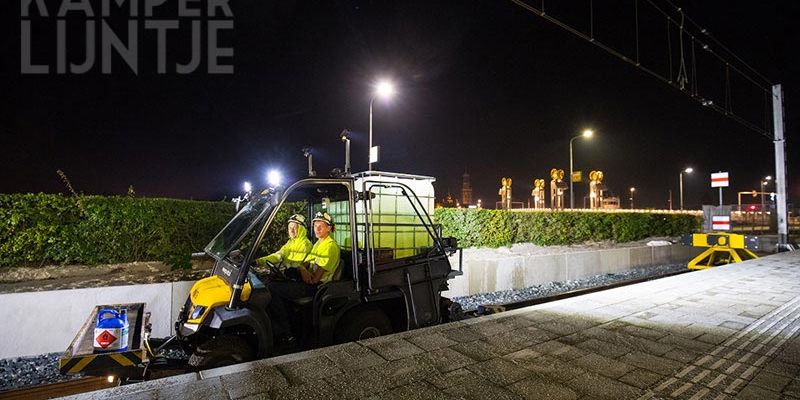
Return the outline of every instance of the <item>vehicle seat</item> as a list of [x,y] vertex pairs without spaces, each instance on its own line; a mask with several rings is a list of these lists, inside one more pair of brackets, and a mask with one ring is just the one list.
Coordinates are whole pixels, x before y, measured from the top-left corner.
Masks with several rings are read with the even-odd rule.
[[[350,280],[352,279],[352,263],[351,252],[347,250],[342,250],[341,252],[339,264],[336,271],[333,276],[331,281]],[[315,297],[310,296],[293,299],[293,303],[298,306],[303,307],[313,303]],[[325,284],[321,284],[317,291],[317,295],[321,292],[322,288]]]

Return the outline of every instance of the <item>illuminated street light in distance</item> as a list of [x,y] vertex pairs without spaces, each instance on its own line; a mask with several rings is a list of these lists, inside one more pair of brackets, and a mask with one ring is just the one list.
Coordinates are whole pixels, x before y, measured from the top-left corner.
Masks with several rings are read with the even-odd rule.
[[590,138],[592,137],[594,133],[593,130],[589,129],[587,129],[582,132],[582,136],[586,138]]
[[683,171],[686,173],[691,173],[693,172],[693,168],[692,167],[688,167]]
[[252,189],[250,182],[244,182],[243,187],[245,193],[250,193]]
[[267,175],[267,181],[271,187],[275,187],[280,185],[281,181],[281,175],[279,171],[275,170],[270,170]]
[[385,80],[380,80],[375,87],[375,95],[380,98],[387,99],[391,97],[395,94],[395,88],[392,82]]

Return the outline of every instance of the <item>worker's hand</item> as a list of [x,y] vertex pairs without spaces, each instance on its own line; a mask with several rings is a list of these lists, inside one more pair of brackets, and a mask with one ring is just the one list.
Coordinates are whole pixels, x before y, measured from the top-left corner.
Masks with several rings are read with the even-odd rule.
[[313,282],[313,278],[311,272],[305,266],[302,266],[298,267],[301,277],[304,283],[308,284],[312,284]]

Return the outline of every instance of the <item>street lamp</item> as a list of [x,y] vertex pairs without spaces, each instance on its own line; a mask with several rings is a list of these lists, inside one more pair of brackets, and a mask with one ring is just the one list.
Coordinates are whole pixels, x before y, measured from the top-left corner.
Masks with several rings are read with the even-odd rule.
[[593,131],[590,129],[586,129],[581,134],[570,139],[569,143],[570,161],[570,209],[574,209],[574,201],[573,178],[573,142],[575,139],[583,137],[588,139],[593,136]]
[[685,173],[689,174],[693,172],[693,168],[689,167],[680,172],[679,177],[680,201],[680,210],[684,210],[683,193],[683,173]]
[[635,187],[632,187],[628,190],[630,190],[630,208],[633,209],[634,207],[634,197]]
[[763,221],[763,217],[765,214],[765,198],[764,194],[765,186],[772,180],[772,176],[767,176],[760,180],[761,203],[761,207],[762,219]]
[[[374,101],[378,96],[386,100],[395,94],[395,89],[393,84],[389,81],[385,80],[380,80],[375,86],[375,90],[371,98],[369,106],[369,159],[368,171],[372,171],[373,157],[373,105]],[[377,150],[375,156],[375,161],[377,161]]]

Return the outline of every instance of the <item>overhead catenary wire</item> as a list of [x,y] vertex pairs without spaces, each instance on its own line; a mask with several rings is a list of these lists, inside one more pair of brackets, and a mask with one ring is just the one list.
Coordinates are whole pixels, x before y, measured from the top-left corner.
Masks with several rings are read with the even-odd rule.
[[[732,69],[744,77],[759,88],[766,92],[771,92],[771,85],[770,81],[757,72],[755,73],[765,82],[758,82],[743,71],[732,65]],[[691,33],[686,33],[703,46],[700,47],[710,55],[718,59],[722,63],[728,62],[724,57],[716,52],[708,45]],[[679,26],[678,22],[673,19],[668,13],[659,7],[651,0],[646,0],[654,9],[660,13],[667,19],[669,23]],[[691,23],[699,28],[703,34],[718,43],[720,43],[710,35],[707,30],[694,23]],[[724,46],[720,47],[728,53],[733,55],[733,53]],[[749,65],[743,63],[749,69],[753,70]],[[680,7],[675,7],[677,11]],[[687,17],[687,19],[691,21],[691,19]],[[739,58],[734,55],[734,57]]]
[[[541,1],[541,10],[521,0],[510,0],[515,4],[528,11],[589,42],[639,69],[649,75],[675,88],[706,107],[714,110],[741,125],[771,140],[773,139],[772,132],[732,112],[732,105],[729,74],[731,70],[737,73],[760,90],[771,96],[771,88],[758,81],[731,63],[695,35],[682,29],[684,25],[676,20],[668,13],[662,9],[651,0],[644,0],[666,19],[667,32],[668,68],[668,76],[664,76],[641,62],[639,55],[639,9],[635,8],[636,44],[636,54],[630,57],[599,40],[594,35],[595,25],[592,17],[589,35],[544,12],[544,0]],[[700,93],[698,82],[697,62],[695,51],[696,44],[700,45],[705,52],[725,66],[727,74],[723,105],[716,104],[710,99]],[[681,58],[678,76],[673,76],[670,25],[675,25],[681,35],[680,42]],[[691,80],[686,71],[682,40],[684,33],[692,42],[692,73]],[[762,75],[757,74],[759,80],[769,82]],[[687,15],[686,20],[695,25]],[[745,69],[753,69],[748,64]],[[729,49],[724,52],[732,54]],[[686,82],[690,85],[687,91]]]
[[[693,25],[697,28],[706,36],[740,63],[760,78],[769,86],[773,85],[772,81],[760,73],[752,67],[722,43],[712,36],[709,31],[701,26],[697,23],[691,18],[687,16],[686,19]],[[676,9],[680,8],[671,1],[669,0],[664,0],[669,4]]]
[[681,14],[681,21],[679,31],[679,46],[680,58],[679,69],[677,78],[678,84],[681,90],[684,90],[687,82],[688,82],[688,78],[685,63],[684,48],[683,44],[684,28],[684,14],[682,10],[679,10]]
[[636,45],[636,66],[640,65],[640,59],[639,36],[639,0],[634,0],[635,23]]
[[672,61],[673,60],[672,51],[671,38],[670,25],[669,21],[666,21],[666,36],[667,40],[668,62],[668,73],[669,79],[668,79],[671,84],[673,76]]

